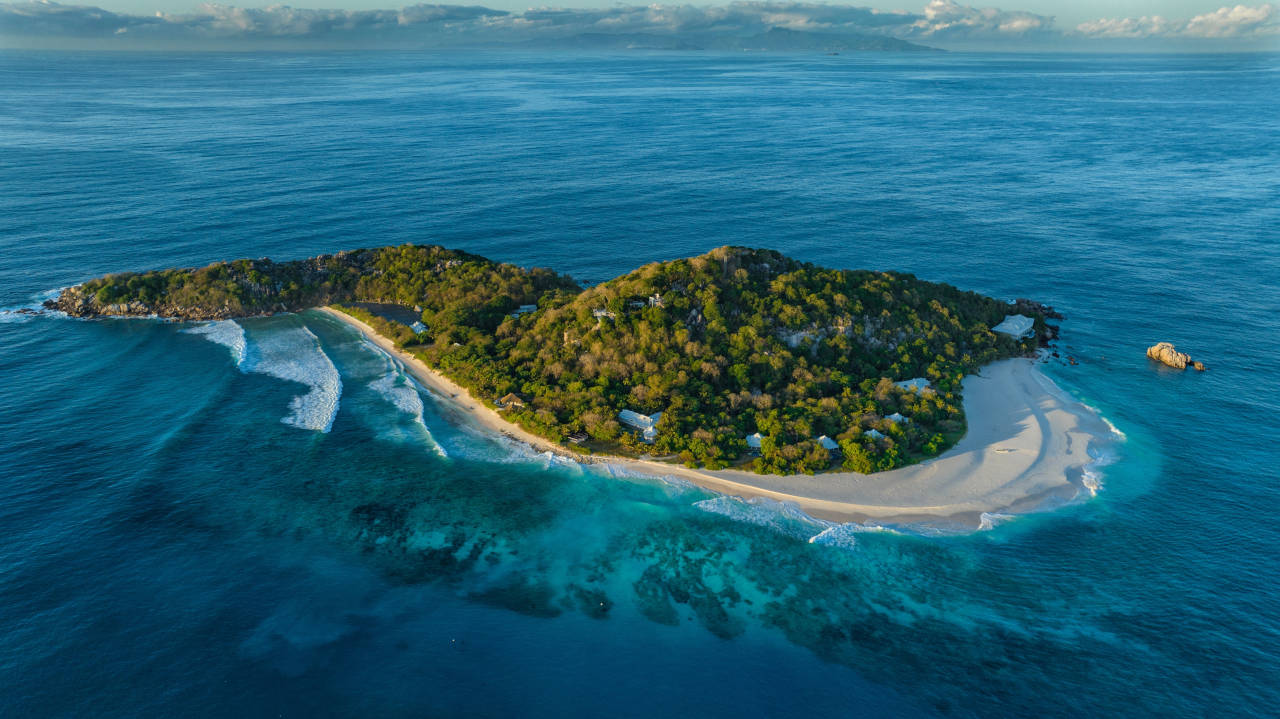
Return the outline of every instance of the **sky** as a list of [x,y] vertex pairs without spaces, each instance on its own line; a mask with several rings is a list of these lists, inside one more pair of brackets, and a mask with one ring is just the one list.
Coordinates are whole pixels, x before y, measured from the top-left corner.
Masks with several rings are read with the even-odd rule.
[[[1054,17],[1060,23],[1075,24],[1104,17],[1136,17],[1156,15],[1173,18],[1188,18],[1216,10],[1224,4],[1219,0],[1070,0],[1011,0],[1008,9],[1025,10],[1036,14]],[[198,0],[104,0],[92,4],[117,13],[152,14],[158,11],[169,13],[190,13],[201,4]],[[267,1],[230,3],[247,8],[264,8],[274,5],[290,5],[311,8],[340,8],[350,10],[374,10],[397,6],[382,0],[293,0],[289,2]],[[609,3],[587,0],[570,0],[566,2],[531,3],[526,0],[495,0],[475,3],[496,9],[517,12],[533,7],[588,8],[607,7]],[[873,3],[876,8],[920,12],[925,0],[885,0]],[[708,1],[694,5],[715,4]]]
[[581,5],[530,8],[505,0],[472,5],[419,4],[400,6],[380,0],[298,0],[308,5],[296,8],[280,4],[188,4],[191,0],[99,0],[60,4],[51,0],[0,1],[0,48],[42,47],[84,49],[233,49],[427,48],[505,45],[605,49],[645,48],[731,50],[779,49],[800,50],[834,49],[832,42],[852,42],[844,50],[876,45],[898,48],[917,45],[948,50],[1158,52],[1280,51],[1280,4],[1256,1],[1230,5],[1211,0],[1084,0],[1068,3],[1043,0],[1005,0],[1006,6],[970,5],[960,0],[883,0],[871,6],[776,0],[745,0],[716,4],[592,4],[597,0],[570,0]]

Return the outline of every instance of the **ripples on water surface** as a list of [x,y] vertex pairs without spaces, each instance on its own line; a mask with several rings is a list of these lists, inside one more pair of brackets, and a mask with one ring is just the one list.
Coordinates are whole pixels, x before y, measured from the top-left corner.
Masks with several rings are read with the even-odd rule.
[[[807,525],[807,519],[660,481],[628,481],[532,457],[529,451],[470,431],[352,332],[317,314],[212,326],[0,316],[0,713],[19,715],[653,715],[1031,715],[1265,713],[1277,703],[1276,448],[1280,283],[1280,96],[1275,55],[1160,57],[633,54],[608,56],[331,54],[321,56],[0,53],[0,307],[34,305],[40,293],[102,273],[268,255],[282,259],[362,246],[428,241],[600,281],[645,262],[695,254],[725,243],[767,246],[828,266],[900,269],[1002,297],[1032,296],[1066,312],[1064,348],[1082,363],[1049,371],[1128,434],[1096,500],[1035,518],[990,518],[990,532],[935,538]],[[1167,338],[1211,365],[1206,375],[1156,371],[1141,357],[1145,346]]]

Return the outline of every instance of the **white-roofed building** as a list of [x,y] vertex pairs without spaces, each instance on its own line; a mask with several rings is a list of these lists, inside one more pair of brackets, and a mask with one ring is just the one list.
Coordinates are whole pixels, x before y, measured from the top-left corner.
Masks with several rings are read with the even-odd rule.
[[863,434],[876,440],[884,439],[885,435],[884,434],[875,429],[871,429],[864,432]]
[[910,391],[920,392],[931,387],[930,381],[925,378],[915,378],[893,383],[898,387]]
[[896,424],[901,423],[909,423],[910,419],[899,413],[896,412],[886,417],[888,420]]
[[759,432],[757,432],[750,435],[748,435],[744,438],[748,448],[758,451],[761,449],[761,444],[763,437]]
[[1018,339],[1026,338],[1034,335],[1034,319],[1020,314],[1006,316],[999,324],[992,328],[992,331],[1012,336]]
[[816,438],[817,442],[825,449],[832,451],[839,450],[839,444],[824,434]]
[[421,321],[417,321],[410,325],[411,330],[418,334],[424,333],[428,331],[428,327]]
[[647,416],[631,410],[625,409],[618,413],[620,422],[640,432],[644,441],[651,443],[656,439],[657,433],[656,425],[660,420],[662,412],[658,412]]

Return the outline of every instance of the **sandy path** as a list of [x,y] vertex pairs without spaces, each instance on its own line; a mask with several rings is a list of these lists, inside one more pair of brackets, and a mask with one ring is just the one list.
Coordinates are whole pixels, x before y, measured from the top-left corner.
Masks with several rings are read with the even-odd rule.
[[794,503],[814,517],[840,521],[914,521],[946,518],[976,526],[983,512],[1027,512],[1051,499],[1068,500],[1085,491],[1082,480],[1091,444],[1104,444],[1114,437],[1109,425],[1088,408],[1070,398],[1027,359],[1004,360],[984,367],[979,375],[965,378],[963,396],[969,431],[956,446],[939,457],[920,464],[870,475],[849,472],[780,476],[729,470],[693,470],[669,463],[596,455],[586,459],[504,420],[497,411],[471,396],[468,391],[416,358],[400,350],[366,324],[346,314],[323,307],[325,313],[357,329],[371,341],[401,360],[423,385],[464,412],[476,424],[536,447],[587,462],[603,462],[647,475],[679,477],[711,490],[747,498],[762,497]]

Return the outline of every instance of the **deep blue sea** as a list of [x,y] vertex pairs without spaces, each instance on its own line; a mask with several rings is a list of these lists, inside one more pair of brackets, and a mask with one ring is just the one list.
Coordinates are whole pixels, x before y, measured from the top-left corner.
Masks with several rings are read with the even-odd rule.
[[[100,274],[263,256],[284,259],[390,243],[436,243],[598,282],[640,265],[733,244],[768,247],[827,266],[902,270],[1004,298],[1035,297],[1066,313],[1061,350],[1080,362],[1045,367],[1062,387],[1097,409],[1126,435],[1095,499],[965,535],[851,530],[840,544],[809,543],[815,524],[788,511],[721,499],[693,487],[557,463],[469,428],[349,329],[313,312],[210,328],[145,320],[84,321],[0,313],[0,716],[220,717],[1267,716],[1280,708],[1280,56],[529,54],[70,54],[0,52],[0,308],[32,307],[50,292]],[[1161,370],[1143,357],[1146,346],[1167,339],[1210,366],[1206,374]]]

